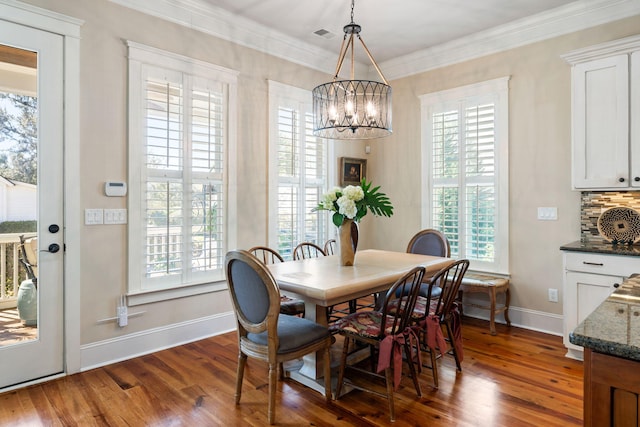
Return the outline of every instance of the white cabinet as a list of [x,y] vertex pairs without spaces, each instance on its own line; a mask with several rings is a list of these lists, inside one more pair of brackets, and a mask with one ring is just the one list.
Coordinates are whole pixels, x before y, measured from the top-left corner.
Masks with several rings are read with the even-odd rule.
[[572,52],[562,57],[572,64],[572,185],[574,189],[640,189],[640,125],[637,120],[630,119],[640,114],[640,36],[635,36]]
[[582,347],[569,343],[569,334],[614,291],[616,287],[620,285],[624,279],[634,273],[640,273],[640,257],[563,251],[564,270],[563,315],[564,344],[568,350],[566,356],[582,360]]

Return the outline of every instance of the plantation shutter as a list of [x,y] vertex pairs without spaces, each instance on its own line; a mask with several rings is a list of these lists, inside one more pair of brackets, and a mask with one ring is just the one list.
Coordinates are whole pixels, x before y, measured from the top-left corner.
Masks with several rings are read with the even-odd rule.
[[226,95],[223,85],[177,73],[164,72],[160,73],[150,70],[145,82],[145,136],[144,158],[146,186],[144,193],[144,225],[143,238],[145,247],[143,266],[147,279],[177,284],[191,282],[199,273],[223,268],[224,258],[224,205],[225,125],[226,121],[224,108]]
[[310,107],[310,102],[292,102],[286,99],[277,108],[277,191],[278,197],[276,210],[277,214],[277,249],[285,259],[291,259],[293,250],[296,245],[304,241],[317,243],[322,246],[327,238],[327,220],[311,210],[317,205],[326,187],[327,173],[326,153],[327,149],[326,141],[313,135],[313,118]]
[[444,232],[450,243],[452,256],[493,262],[495,237],[495,189],[496,185],[495,164],[495,108],[493,104],[485,104],[434,113],[432,117],[432,210],[431,214],[432,226]]

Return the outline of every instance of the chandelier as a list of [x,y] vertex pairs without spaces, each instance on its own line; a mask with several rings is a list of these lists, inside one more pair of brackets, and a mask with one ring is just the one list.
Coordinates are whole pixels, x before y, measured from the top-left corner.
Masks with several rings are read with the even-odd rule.
[[[332,82],[319,85],[313,89],[314,135],[332,139],[368,139],[384,137],[392,133],[391,118],[392,90],[377,64],[360,36],[361,26],[354,23],[354,0],[351,0],[351,22],[343,27],[344,35],[334,77]],[[355,36],[360,41],[367,55],[381,79],[384,83],[367,80],[355,80],[354,40]],[[350,80],[339,80],[338,76],[348,52],[350,52],[351,65]]]

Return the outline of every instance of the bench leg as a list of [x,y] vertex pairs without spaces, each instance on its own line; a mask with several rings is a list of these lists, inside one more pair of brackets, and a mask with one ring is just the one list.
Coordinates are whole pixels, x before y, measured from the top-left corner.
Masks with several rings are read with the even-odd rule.
[[490,331],[491,335],[496,335],[495,321],[496,307],[496,294],[495,287],[490,287],[489,291],[490,299]]
[[511,322],[508,313],[510,302],[510,291],[508,287],[505,292],[505,303],[504,316],[506,323],[509,327],[511,326]]

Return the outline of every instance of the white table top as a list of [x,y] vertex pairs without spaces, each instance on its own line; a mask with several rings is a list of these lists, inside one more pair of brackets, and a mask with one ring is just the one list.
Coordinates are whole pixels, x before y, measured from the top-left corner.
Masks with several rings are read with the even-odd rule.
[[339,256],[330,256],[273,264],[268,266],[275,278],[281,290],[298,295],[304,299],[321,306],[329,306],[374,293],[384,291],[405,273],[415,266],[422,266],[426,268],[425,276],[429,276],[455,261],[450,258],[370,249],[356,252],[355,266],[339,266]]

